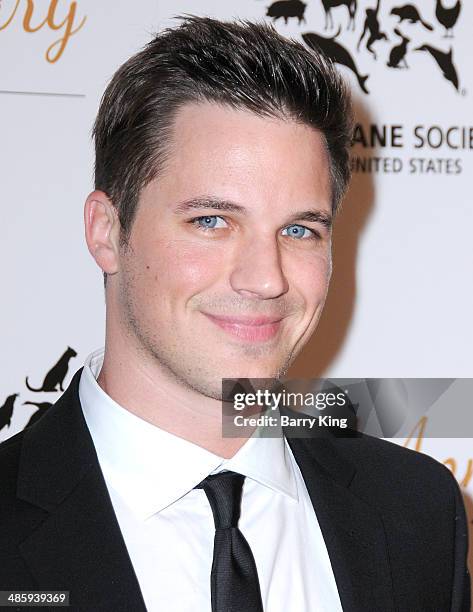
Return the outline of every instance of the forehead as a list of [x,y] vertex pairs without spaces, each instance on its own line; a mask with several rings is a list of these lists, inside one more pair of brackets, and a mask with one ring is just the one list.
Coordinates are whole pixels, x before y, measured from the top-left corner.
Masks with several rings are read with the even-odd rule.
[[172,127],[167,159],[163,171],[156,180],[164,194],[183,199],[207,195],[222,197],[244,203],[272,202],[273,206],[282,201],[287,202],[294,200],[294,205],[310,203],[316,203],[330,211],[330,179],[329,160],[324,137],[318,130],[290,119],[260,116],[250,111],[209,102],[184,104],[177,112]]

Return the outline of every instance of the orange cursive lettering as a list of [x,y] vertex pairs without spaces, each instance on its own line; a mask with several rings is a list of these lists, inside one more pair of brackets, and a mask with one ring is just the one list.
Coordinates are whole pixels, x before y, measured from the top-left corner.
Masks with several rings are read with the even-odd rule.
[[0,31],[4,29],[9,26],[15,15],[20,2],[20,0],[17,0],[14,8],[10,16],[6,22],[1,26],[0,27]]
[[[46,59],[51,63],[56,62],[61,56],[70,37],[81,29],[86,21],[86,17],[84,17],[79,25],[73,30],[74,19],[76,14],[77,2],[72,2],[68,13],[65,18],[60,24],[56,25],[54,20],[55,12],[58,0],[52,0],[48,14],[48,24],[52,29],[57,30],[65,26],[64,36],[52,44],[48,49],[46,53]],[[57,44],[59,46],[56,54],[52,56],[51,52]]]
[[34,4],[34,0],[27,0],[27,6],[24,17],[23,22],[23,29],[27,32],[31,32],[29,33],[35,32],[41,29],[47,22],[47,18],[44,19],[38,26],[34,27],[31,26],[31,20],[35,8]]
[[[425,435],[425,431],[428,419],[426,416],[422,416],[407,438],[403,446],[407,448],[413,439],[414,437],[416,440],[413,449],[421,453],[422,444]],[[459,482],[462,487],[467,487],[473,475],[473,459],[468,459],[466,472],[462,480]],[[443,460],[444,465],[450,469],[454,476],[458,478],[456,475],[457,471],[457,461],[452,457]]]
[[404,447],[408,447],[412,439],[416,434],[417,430],[418,432],[416,442],[414,449],[419,452],[421,451],[421,447],[427,422],[427,417],[423,415],[419,420],[407,439],[404,444]]
[[[25,0],[26,5],[22,23],[23,30],[28,33],[34,33],[46,26],[52,30],[60,30],[64,28],[64,34],[49,46],[45,54],[46,60],[51,63],[58,61],[62,55],[70,38],[83,27],[87,17],[83,17],[80,23],[76,27],[74,23],[76,17],[77,5],[76,1],[71,2],[67,13],[64,19],[58,24],[56,20],[56,13],[58,6],[59,0],[51,0],[46,17],[36,25],[31,24],[37,13],[35,4],[35,0]],[[21,0],[16,0],[16,3],[8,19],[0,27],[0,31],[6,29],[12,22],[18,10]]]

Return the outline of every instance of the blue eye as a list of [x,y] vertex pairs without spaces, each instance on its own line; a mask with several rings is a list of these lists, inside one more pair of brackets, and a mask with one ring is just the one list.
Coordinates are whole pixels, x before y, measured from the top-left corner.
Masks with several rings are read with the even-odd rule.
[[[223,218],[215,215],[205,216],[197,217],[191,221],[196,224],[200,229],[212,229],[217,228],[226,227],[226,223]],[[217,222],[220,220],[224,224],[217,225]]]
[[305,238],[309,238],[314,236],[314,232],[306,227],[299,225],[295,224],[289,226],[283,230],[283,232],[287,231],[287,235],[297,239]]

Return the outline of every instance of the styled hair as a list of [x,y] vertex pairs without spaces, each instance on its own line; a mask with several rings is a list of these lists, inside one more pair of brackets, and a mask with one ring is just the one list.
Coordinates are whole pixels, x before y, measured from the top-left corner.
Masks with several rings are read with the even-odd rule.
[[170,150],[173,122],[178,110],[186,103],[213,102],[237,109],[246,109],[258,115],[290,120],[310,126],[320,131],[324,137],[330,162],[333,213],[335,213],[344,194],[350,177],[349,156],[353,121],[350,95],[344,82],[329,59],[323,55],[279,34],[272,25],[244,20],[224,22],[211,18],[186,15],[179,17],[182,21],[177,27],[166,29],[159,33],[139,52],[126,61],[115,73],[103,95],[93,129],[95,144],[95,188],[105,192],[117,210],[121,228],[121,243],[126,244],[129,238],[140,194],[143,188],[158,175]]

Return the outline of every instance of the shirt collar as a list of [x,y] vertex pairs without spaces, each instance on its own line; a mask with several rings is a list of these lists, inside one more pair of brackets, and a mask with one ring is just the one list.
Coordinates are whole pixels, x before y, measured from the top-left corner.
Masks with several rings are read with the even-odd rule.
[[298,500],[296,481],[288,443],[280,431],[278,437],[264,438],[253,436],[229,459],[223,458],[193,443],[157,427],[121,406],[105,393],[96,380],[102,367],[104,352],[103,348],[90,354],[86,359],[79,386],[79,396],[85,419],[93,440],[105,479],[139,518],[144,519],[162,510],[190,491],[208,475],[226,469],[240,473],[294,500]]

